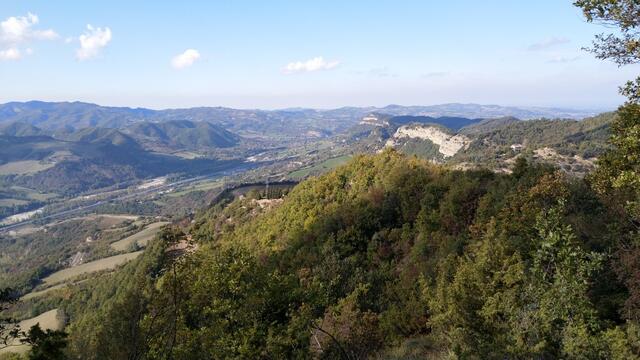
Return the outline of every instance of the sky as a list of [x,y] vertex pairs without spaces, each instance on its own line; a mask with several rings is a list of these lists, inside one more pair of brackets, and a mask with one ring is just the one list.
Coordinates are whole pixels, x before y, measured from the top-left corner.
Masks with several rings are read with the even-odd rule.
[[588,46],[595,34],[611,29],[587,22],[569,0],[542,0],[534,1],[493,0],[407,1],[400,0],[304,1],[255,0],[199,1],[142,1],[0,0],[0,102],[35,100],[54,101],[83,101],[114,106],[146,107],[154,109],[205,106],[273,109],[295,107],[334,108],[344,106],[427,105],[456,102],[521,106],[538,106],[609,110],[625,101],[617,92],[618,86],[637,75],[640,68],[636,65],[620,68],[609,62],[598,60],[581,48]]

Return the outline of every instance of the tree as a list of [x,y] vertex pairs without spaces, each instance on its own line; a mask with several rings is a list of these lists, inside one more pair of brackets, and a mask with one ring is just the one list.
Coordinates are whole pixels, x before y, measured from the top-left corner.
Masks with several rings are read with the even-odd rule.
[[365,301],[369,290],[368,286],[360,284],[352,293],[339,301],[337,305],[328,309],[320,323],[312,327],[312,348],[321,359],[363,359],[385,344],[378,325],[379,318],[377,314],[369,310],[363,310],[359,303]]
[[[609,26],[618,28],[619,34],[602,34],[597,35],[590,50],[600,59],[609,59],[621,66],[640,62],[640,2],[636,0],[578,0],[573,3],[582,9],[585,16],[589,22],[597,22]],[[630,101],[635,103],[640,102],[640,76],[633,81],[627,82],[625,86],[621,88],[621,93],[628,97]]]
[[[20,328],[18,323],[14,318],[1,316],[0,319],[0,349],[13,345],[15,340],[20,336]],[[9,288],[0,289],[0,313],[7,310],[8,306],[15,302],[17,300],[12,289]]]
[[[617,117],[612,124],[610,142],[614,146],[601,157],[597,171],[591,177],[593,186],[609,203],[621,209],[624,229],[628,231],[618,246],[616,265],[618,276],[625,284],[629,293],[625,304],[624,315],[627,319],[639,321],[640,315],[640,246],[640,76],[633,81],[629,81],[620,91],[629,101],[618,109]],[[640,62],[640,2],[636,0],[579,0],[573,3],[582,9],[588,21],[601,23],[619,29],[619,34],[601,34],[596,37],[592,51],[599,59],[609,59],[621,66]]]
[[612,195],[621,200],[631,221],[640,228],[640,104],[627,104],[619,109],[617,118],[612,124],[612,135],[610,141],[614,147],[603,155],[599,163],[600,167],[595,173],[592,179],[596,188],[600,193]]
[[64,331],[46,329],[48,330],[43,331],[38,324],[32,326],[26,335],[26,338],[21,340],[24,343],[31,344],[31,349],[29,353],[29,360],[60,360],[65,359],[64,350],[68,344],[67,335]]
[[468,254],[444,264],[430,303],[433,329],[441,335],[448,347],[462,358],[597,358],[603,347],[600,340],[600,329],[596,311],[588,296],[593,275],[602,265],[603,255],[583,250],[571,227],[563,222],[564,203],[561,198],[559,204],[539,213],[535,225],[536,235],[528,241],[536,245],[528,263],[502,239],[494,221],[489,224],[487,233],[482,241],[470,246]]
[[601,267],[605,258],[603,254],[583,250],[579,244],[571,226],[563,224],[562,215],[565,206],[564,200],[560,200],[558,205],[539,215],[535,227],[538,232],[539,240],[538,248],[533,255],[533,262],[530,271],[530,279],[524,293],[525,303],[529,305],[522,308],[535,310],[524,311],[525,316],[516,322],[515,327],[524,319],[530,319],[534,326],[526,330],[526,336],[530,342],[535,343],[534,347],[547,353],[572,358],[595,358],[600,349],[597,334],[600,329],[596,311],[588,296],[593,276]]
[[[618,109],[618,118],[613,122],[611,141],[615,148],[607,152],[601,161],[599,172],[595,175],[597,190],[604,192],[613,189],[623,189],[631,192],[631,198],[627,200],[628,204],[627,209],[636,222],[640,219],[640,144],[640,87],[640,76],[633,81],[629,81],[620,91],[628,98],[628,103]],[[578,0],[573,4],[581,8],[588,22],[596,22],[618,29],[619,34],[601,34],[597,35],[590,50],[600,59],[609,59],[621,66],[631,64],[640,63],[640,0]]]

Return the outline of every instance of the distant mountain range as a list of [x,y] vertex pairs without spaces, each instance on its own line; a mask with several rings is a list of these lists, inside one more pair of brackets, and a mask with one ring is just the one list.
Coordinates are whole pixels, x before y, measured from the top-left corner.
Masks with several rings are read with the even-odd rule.
[[147,148],[163,147],[176,150],[189,149],[223,148],[234,146],[240,141],[240,137],[226,130],[220,126],[204,122],[197,122],[185,120],[171,120],[164,122],[156,123],[141,121],[119,129],[102,127],[87,127],[76,130],[67,128],[56,130],[45,130],[25,122],[18,121],[6,124],[0,124],[0,135],[21,137],[30,136],[50,136],[56,139],[74,142],[111,144],[116,146],[137,147],[142,145]]
[[443,116],[438,117],[424,116],[412,116],[405,115],[401,116],[396,116],[392,117],[387,121],[397,126],[405,125],[414,123],[425,124],[434,124],[443,126],[456,131],[464,127],[481,122],[483,119],[473,119],[461,117]]
[[613,109],[591,110],[584,110],[560,108],[532,107],[520,107],[491,105],[469,104],[451,103],[428,106],[411,106],[391,105],[375,110],[379,112],[391,115],[406,115],[440,117],[450,117],[481,118],[485,119],[507,117],[515,117],[522,120],[526,120],[544,118],[552,119],[556,118],[571,119],[581,119],[593,116]]
[[178,120],[200,121],[218,125],[229,131],[242,135],[296,136],[294,137],[326,135],[346,130],[358,122],[363,116],[374,112],[397,116],[457,117],[475,119],[483,119],[510,116],[525,120],[539,118],[561,118],[580,119],[595,115],[600,112],[583,110],[534,107],[507,107],[495,105],[461,104],[447,104],[427,106],[411,106],[391,105],[380,108],[376,107],[347,107],[325,110],[299,108],[275,110],[239,109],[219,107],[202,107],[183,109],[154,110],[141,108],[109,107],[79,102],[51,102],[32,101],[28,102],[12,102],[0,105],[0,125],[16,122],[24,122],[46,130],[79,129],[88,127],[123,128],[133,124],[142,122],[159,123]]

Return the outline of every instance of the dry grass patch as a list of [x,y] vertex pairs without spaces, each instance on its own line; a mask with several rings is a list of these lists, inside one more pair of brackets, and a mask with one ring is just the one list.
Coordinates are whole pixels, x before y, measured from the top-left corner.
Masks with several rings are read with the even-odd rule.
[[[22,331],[27,331],[34,325],[39,324],[43,330],[51,329],[52,330],[60,330],[64,328],[64,314],[62,310],[57,309],[53,309],[37,316],[33,318],[21,321],[19,325]],[[0,349],[0,355],[4,354],[13,353],[26,354],[29,350],[31,346],[24,344],[20,344],[20,339],[14,339],[10,346],[2,349]]]
[[139,251],[130,253],[113,256],[101,259],[73,267],[61,270],[48,276],[43,279],[44,284],[49,285],[57,284],[78,276],[84,274],[105,270],[111,270],[141,255],[143,251]]
[[45,163],[40,161],[34,160],[27,160],[23,161],[16,161],[7,163],[0,166],[0,175],[13,175],[11,174],[20,175],[34,173],[51,168],[51,167],[55,166],[55,163]]
[[123,239],[110,244],[111,248],[117,251],[125,251],[131,248],[132,244],[137,244],[137,246],[143,247],[147,245],[148,241],[154,238],[157,233],[159,232],[161,227],[170,223],[168,222],[157,222],[148,225],[142,230],[134,234]]

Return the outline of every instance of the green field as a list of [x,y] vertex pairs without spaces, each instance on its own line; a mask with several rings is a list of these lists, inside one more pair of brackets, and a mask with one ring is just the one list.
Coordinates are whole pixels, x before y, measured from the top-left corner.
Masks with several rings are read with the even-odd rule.
[[127,251],[135,242],[138,246],[143,247],[159,232],[161,227],[169,223],[167,222],[157,222],[146,226],[144,229],[134,234],[123,239],[110,244],[111,248],[117,251]]
[[77,266],[61,270],[48,276],[43,279],[43,283],[47,285],[51,285],[59,283],[83,274],[95,272],[103,270],[110,270],[115,268],[120,265],[141,255],[143,251],[138,251],[130,253],[113,256],[101,259]]
[[45,163],[40,161],[34,160],[26,160],[22,161],[16,161],[7,163],[0,166],[0,175],[13,175],[11,174],[19,175],[35,173],[55,166],[55,163]]
[[182,196],[188,193],[196,191],[206,191],[217,188],[221,187],[223,183],[219,179],[214,181],[206,182],[199,183],[195,185],[184,188],[179,191],[173,192],[166,195],[172,197],[177,197]]
[[46,201],[52,198],[58,197],[58,195],[53,193],[43,193],[33,192],[28,195],[31,199],[39,201]]
[[300,179],[305,177],[311,174],[317,174],[322,173],[337,167],[345,163],[351,159],[352,155],[344,155],[342,156],[328,159],[322,162],[309,167],[297,170],[289,173],[289,177],[296,179]]
[[[21,321],[19,325],[21,330],[28,331],[30,327],[38,323],[43,330],[51,329],[52,330],[60,330],[64,328],[63,315],[62,310],[57,309],[53,309],[37,316],[26,320]],[[24,354],[30,349],[29,345],[19,345],[19,340],[15,339],[11,346],[0,349],[0,355],[10,353],[15,353]]]
[[93,221],[96,225],[96,227],[102,230],[118,230],[118,228],[131,222],[138,220],[140,216],[131,215],[105,214],[92,214],[78,219]]
[[25,193],[27,197],[33,200],[40,201],[46,201],[52,198],[54,198],[58,196],[57,194],[53,193],[44,193],[31,189],[25,187],[17,186],[11,186],[10,189],[14,191],[19,192]]

